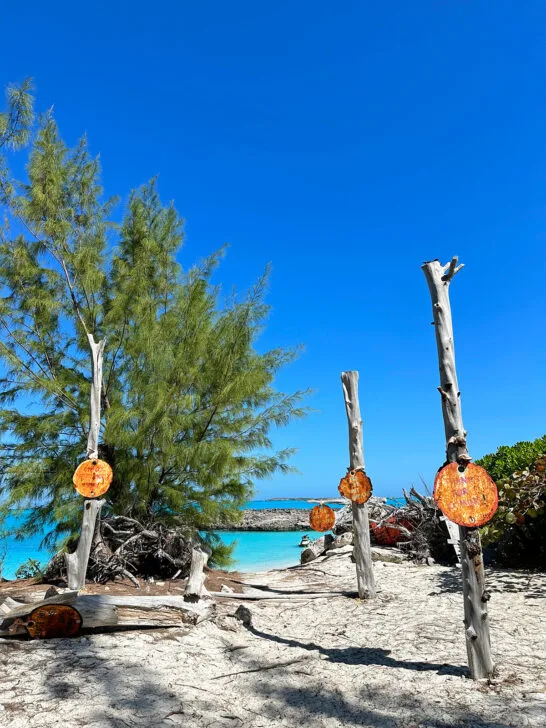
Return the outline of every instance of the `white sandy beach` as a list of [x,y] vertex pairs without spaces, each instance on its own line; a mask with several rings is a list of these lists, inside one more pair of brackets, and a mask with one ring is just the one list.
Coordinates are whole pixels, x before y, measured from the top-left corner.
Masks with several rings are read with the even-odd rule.
[[[354,566],[346,553],[332,553],[302,568],[247,575],[244,580],[280,591],[302,591],[301,600],[219,600],[216,622],[204,622],[191,630],[176,629],[92,635],[70,640],[28,641],[0,640],[0,725],[6,728],[49,728],[54,726],[100,728],[182,726],[201,728],[286,726],[308,728],[350,726],[401,728],[469,726],[473,728],[546,727],[546,575],[496,570],[488,572],[492,642],[499,675],[491,684],[472,682],[467,676],[458,569],[377,562],[374,569],[382,591],[376,601],[364,602],[341,596],[306,600],[305,592],[355,589]],[[249,629],[230,616],[241,602],[252,611],[252,625]]]

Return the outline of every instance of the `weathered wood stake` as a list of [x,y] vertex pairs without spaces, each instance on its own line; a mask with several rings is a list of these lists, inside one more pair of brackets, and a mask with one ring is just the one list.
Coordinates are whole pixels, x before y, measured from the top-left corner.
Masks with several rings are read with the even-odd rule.
[[[358,592],[360,598],[374,598],[376,594],[375,584],[371,553],[368,507],[367,503],[361,504],[352,502],[354,541],[354,553],[356,568]],[[350,371],[341,373],[341,378],[349,429],[349,440],[350,470],[365,470],[363,448],[362,423],[358,395],[358,381],[359,375],[357,371]]]
[[204,568],[210,555],[205,551],[195,547],[192,552],[190,571],[184,594],[184,600],[188,602],[198,602],[201,596],[205,579]]
[[[429,287],[432,303],[440,372],[440,387],[446,442],[446,463],[458,462],[462,469],[471,461],[467,448],[466,433],[463,426],[461,404],[456,371],[452,320],[449,296],[449,285],[454,276],[463,266],[457,264],[459,259],[455,256],[449,264],[443,265],[437,260],[426,262],[422,267]],[[459,527],[462,568],[465,634],[469,668],[473,679],[489,678],[493,673],[494,667],[491,652],[487,605],[489,596],[486,591],[479,529]]]
[[67,568],[67,574],[68,588],[75,590],[81,589],[85,584],[85,579],[95,527],[96,518],[102,507],[104,500],[89,499],[84,502],[84,512],[81,531],[76,551],[70,554],[65,554],[65,561]]
[[98,458],[98,447],[101,416],[101,392],[102,380],[103,360],[105,341],[95,342],[94,338],[92,334],[87,334],[92,358],[92,378],[90,402],[90,425],[88,437],[87,452],[87,457],[90,459]]
[[[105,500],[89,499],[84,501],[84,512],[81,532],[76,551],[71,554],[65,554],[65,562],[67,567],[68,585],[71,589],[78,590],[84,587],[86,574],[95,528],[96,521]],[[87,458],[92,459],[98,458],[98,447],[101,413],[101,394],[103,359],[105,341],[95,342],[93,335],[88,333],[87,337],[89,342],[92,360],[92,377],[90,401],[90,423],[87,447]]]

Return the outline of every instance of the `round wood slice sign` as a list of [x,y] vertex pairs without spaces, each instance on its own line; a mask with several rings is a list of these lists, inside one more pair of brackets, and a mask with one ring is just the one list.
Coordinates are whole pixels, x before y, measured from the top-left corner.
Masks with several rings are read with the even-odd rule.
[[372,484],[370,479],[363,470],[350,470],[344,478],[340,482],[338,489],[340,494],[354,502],[362,504],[368,501],[372,492]]
[[314,507],[310,513],[310,525],[314,530],[323,532],[331,529],[335,523],[335,512],[328,506],[322,504]]
[[489,521],[497,510],[498,502],[498,494],[496,485],[485,470],[481,467],[471,463],[464,468],[456,463],[450,463],[441,469],[436,475],[433,494],[435,501],[445,516],[458,525],[466,527],[475,527],[483,525]]
[[72,637],[78,634],[83,622],[81,615],[76,609],[68,605],[52,604],[40,606],[31,612],[25,625],[26,629],[31,637],[39,639],[57,637]]
[[75,471],[73,478],[73,482],[76,489],[82,496],[94,498],[98,497],[106,493],[110,486],[113,476],[113,471],[109,464],[104,461],[97,459],[83,461]]

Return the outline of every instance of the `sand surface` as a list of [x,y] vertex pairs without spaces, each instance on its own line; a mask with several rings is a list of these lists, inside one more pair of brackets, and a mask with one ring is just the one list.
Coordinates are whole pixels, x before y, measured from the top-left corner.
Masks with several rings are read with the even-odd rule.
[[[470,726],[477,728],[546,726],[546,575],[496,570],[488,572],[492,645],[500,674],[491,684],[472,682],[467,676],[459,573],[456,568],[377,562],[374,569],[382,592],[373,603],[342,596],[307,599],[304,592],[355,590],[354,566],[346,553],[332,553],[302,568],[246,576],[247,581],[278,591],[300,592],[300,598],[256,601],[220,600],[216,622],[204,622],[191,630],[177,629],[92,635],[70,640],[26,641],[0,640],[0,725],[4,728],[47,728],[51,726],[101,728],[179,726],[211,728],[229,726],[310,728],[348,726],[395,728]],[[252,610],[252,626],[247,628],[230,616],[241,602]]]

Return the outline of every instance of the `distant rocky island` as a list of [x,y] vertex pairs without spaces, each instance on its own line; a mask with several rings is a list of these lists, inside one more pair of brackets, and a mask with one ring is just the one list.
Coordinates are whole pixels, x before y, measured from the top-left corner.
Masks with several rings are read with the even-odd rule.
[[[274,507],[266,509],[246,509],[242,519],[238,522],[219,522],[210,527],[210,530],[249,531],[295,531],[299,530],[306,531],[310,530],[309,519],[309,510],[300,508],[279,508]],[[290,498],[291,501],[307,502],[311,504],[320,502],[347,505],[346,498],[332,497],[334,498]],[[271,498],[268,502],[286,501],[286,498]]]
[[266,502],[283,502],[288,500],[292,501],[313,503],[317,502],[332,503],[346,504],[346,499],[338,497],[312,498],[304,497],[306,498],[291,498],[285,497],[283,498],[274,498],[266,499]]
[[219,522],[210,528],[213,530],[248,531],[278,531],[309,530],[309,512],[302,509],[273,508],[269,509],[258,509],[254,510],[250,509],[244,511],[243,519],[237,523],[227,522]]

